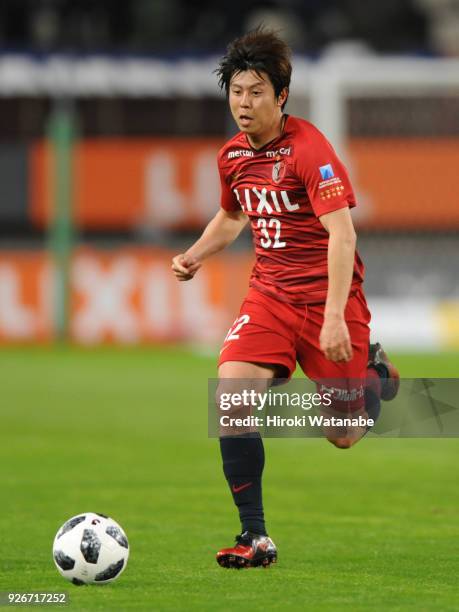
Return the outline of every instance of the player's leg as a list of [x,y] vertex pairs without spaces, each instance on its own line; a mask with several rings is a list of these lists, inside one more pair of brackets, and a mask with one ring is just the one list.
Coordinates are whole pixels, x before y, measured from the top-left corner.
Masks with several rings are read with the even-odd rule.
[[[262,438],[256,427],[233,427],[220,427],[220,447],[223,465],[223,470],[235,504],[238,510],[241,524],[241,535],[237,537],[236,545],[220,550],[217,554],[217,561],[223,567],[233,567],[237,568],[261,565],[268,565],[277,560],[277,552],[274,544],[266,532],[262,495],[262,477],[265,459]],[[217,391],[217,406],[223,395],[227,406],[232,402],[227,400],[235,394],[240,397],[244,391],[248,392],[263,393],[267,392],[272,380],[277,374],[277,368],[274,364],[268,365],[256,364],[248,362],[228,361],[221,364],[219,368],[219,385]],[[239,402],[225,411],[226,420],[243,418],[253,413],[250,406],[241,406]]]
[[[336,363],[326,359],[319,347],[319,336],[323,321],[323,305],[315,305],[307,308],[307,321],[302,335],[299,362],[306,374],[315,381],[329,381],[329,387],[335,387],[333,403],[323,416],[348,417],[355,418],[361,416],[377,421],[380,411],[380,399],[393,399],[398,389],[398,373],[379,345],[369,345],[369,328],[370,314],[362,291],[358,291],[349,298],[345,313],[346,322],[350,333],[354,356],[350,362]],[[328,440],[339,448],[350,448],[368,432],[368,426],[358,426],[350,428],[328,427],[324,432]]]
[[[239,316],[228,333],[220,353],[219,370],[219,380],[216,399],[218,410],[223,393],[226,406],[225,417],[244,417],[250,414],[252,407],[232,402],[233,393],[240,395],[244,392],[266,393],[274,377],[288,377],[295,368],[294,336],[295,318],[289,311],[288,305],[279,305],[277,301],[251,289],[241,308]],[[224,473],[239,514],[242,532],[235,546],[221,550],[217,555],[217,561],[224,567],[244,567],[269,564],[276,560],[276,550],[266,531],[262,498],[262,477],[264,466],[264,451],[262,438],[256,427],[220,426],[220,446]]]
[[[265,462],[263,442],[257,427],[249,425],[226,425],[220,425],[220,447],[223,465],[223,471],[239,514],[242,532],[246,531],[257,534],[266,535],[262,498],[261,480]],[[253,415],[257,408],[247,403],[241,405],[240,401],[233,403],[231,398],[240,398],[245,392],[250,399],[250,393],[263,394],[267,391],[276,372],[276,365],[264,365],[247,362],[228,361],[221,364],[219,368],[219,382],[217,390],[217,411],[223,397],[226,401],[224,417],[226,423],[238,422]]]

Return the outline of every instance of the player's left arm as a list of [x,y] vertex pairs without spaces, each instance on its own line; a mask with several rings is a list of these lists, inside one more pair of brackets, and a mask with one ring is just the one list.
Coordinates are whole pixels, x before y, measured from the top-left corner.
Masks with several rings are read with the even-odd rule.
[[345,320],[344,313],[352,281],[356,241],[356,235],[348,206],[323,215],[318,218],[329,234],[328,253],[328,288],[324,316],[324,320],[320,336],[320,345],[326,357],[334,362],[349,361],[352,357],[352,347],[349,332]]

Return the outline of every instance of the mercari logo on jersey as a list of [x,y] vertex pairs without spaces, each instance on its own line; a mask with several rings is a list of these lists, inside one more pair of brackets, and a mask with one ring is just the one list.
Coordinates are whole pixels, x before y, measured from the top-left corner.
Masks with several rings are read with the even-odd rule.
[[252,157],[254,156],[254,152],[250,150],[246,149],[239,149],[241,150],[236,150],[228,152],[227,158],[230,159],[242,157]]

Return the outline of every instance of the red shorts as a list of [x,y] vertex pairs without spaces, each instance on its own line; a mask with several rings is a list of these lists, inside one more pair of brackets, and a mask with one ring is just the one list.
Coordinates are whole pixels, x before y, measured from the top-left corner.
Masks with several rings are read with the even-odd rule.
[[260,292],[251,287],[241,307],[239,315],[228,332],[220,352],[219,365],[227,361],[239,361],[263,364],[275,364],[281,366],[283,371],[278,377],[289,378],[295,370],[297,361],[307,377],[315,381],[322,379],[362,379],[366,377],[370,331],[368,326],[371,316],[361,287],[350,295],[345,311],[345,318],[351,338],[353,356],[351,361],[339,363],[328,360],[320,349],[319,338],[322,325],[325,304],[294,305],[283,302]]

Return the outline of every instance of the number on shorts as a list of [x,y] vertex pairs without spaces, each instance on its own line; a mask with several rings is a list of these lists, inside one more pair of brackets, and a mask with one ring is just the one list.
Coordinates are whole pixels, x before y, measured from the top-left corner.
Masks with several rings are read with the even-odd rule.
[[[278,219],[274,218],[270,218],[268,222],[263,218],[259,218],[257,222],[257,227],[260,228],[260,231],[263,237],[259,240],[262,247],[266,249],[271,247],[274,248],[282,248],[286,246],[286,242],[280,241],[281,229],[281,223]],[[274,238],[272,239],[268,230],[269,229],[275,228]]]
[[250,315],[244,314],[236,319],[233,324],[229,330],[227,335],[225,338],[224,342],[239,339],[239,332],[243,326],[247,324],[250,319]]

